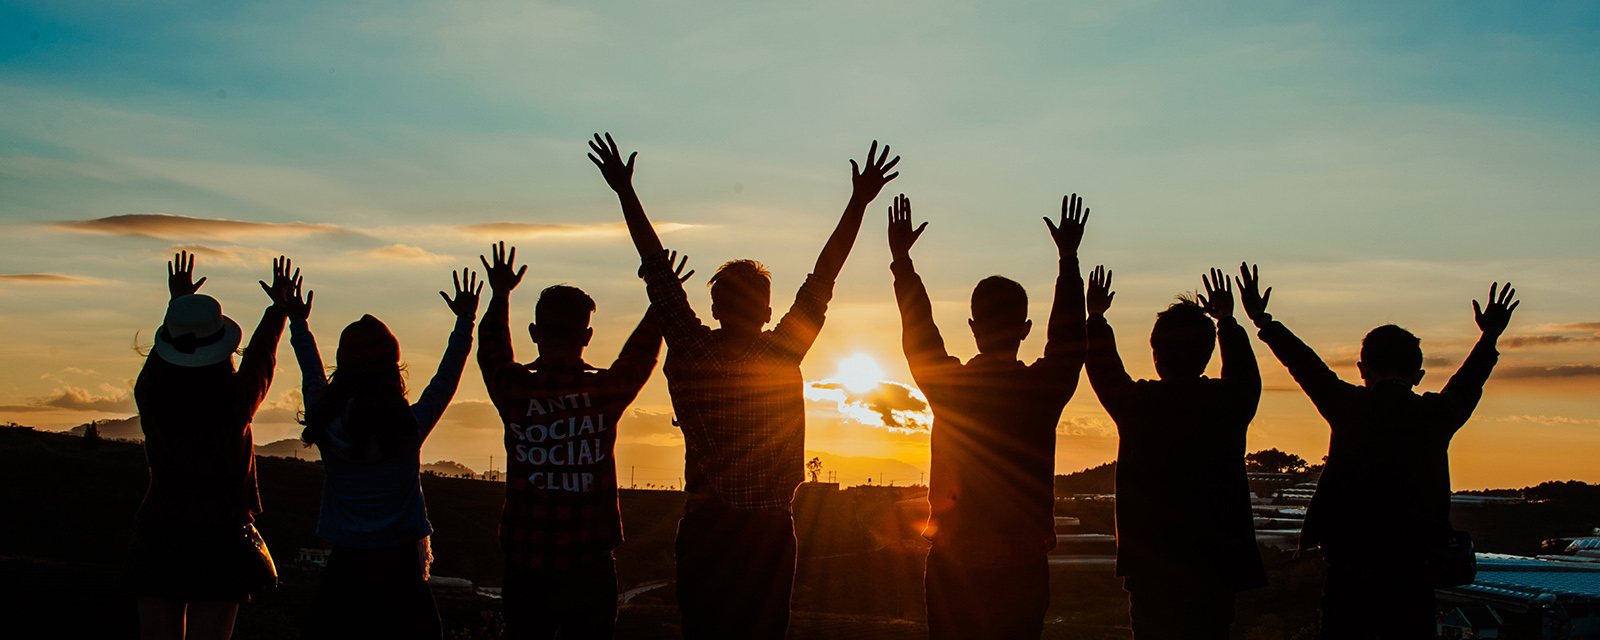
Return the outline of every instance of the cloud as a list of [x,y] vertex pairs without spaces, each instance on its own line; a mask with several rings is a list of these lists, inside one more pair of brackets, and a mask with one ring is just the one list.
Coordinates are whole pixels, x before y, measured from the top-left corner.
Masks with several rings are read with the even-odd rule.
[[1493,418],[1495,422],[1512,423],[1529,423],[1543,426],[1580,425],[1589,425],[1600,424],[1600,419],[1581,419],[1564,416],[1532,415],[1519,415],[1515,416],[1504,416]]
[[[564,239],[618,237],[626,236],[627,230],[625,222],[615,222],[588,224],[522,223],[514,222],[496,222],[459,227],[457,231],[481,238],[499,239]],[[683,223],[657,222],[652,224],[659,235],[703,226]]]
[[1063,418],[1058,422],[1057,431],[1058,435],[1073,437],[1115,437],[1117,433],[1114,427],[1101,418],[1086,416]]
[[403,244],[395,244],[370,250],[366,254],[372,257],[414,262],[420,262],[432,264],[453,261],[451,257],[433,253],[419,247]]
[[807,383],[804,393],[807,400],[818,402],[833,402],[846,420],[864,425],[883,428],[896,433],[912,433],[927,432],[931,429],[932,415],[925,396],[914,387],[886,380],[866,392],[852,392],[843,383],[830,379]]
[[57,410],[117,413],[127,413],[133,411],[135,407],[131,392],[125,389],[118,389],[102,384],[102,389],[107,395],[96,395],[92,392],[82,388],[67,386],[55,389],[51,396],[39,399],[29,404],[0,406],[0,412],[37,412]]
[[0,274],[0,283],[41,284],[74,285],[96,284],[99,280],[92,278],[59,274],[34,273],[32,274]]
[[626,435],[630,437],[641,437],[662,434],[675,435],[680,433],[679,428],[673,424],[673,415],[669,413],[662,413],[636,409],[629,411],[618,425],[619,435]]
[[1521,379],[1533,379],[1568,378],[1600,376],[1600,365],[1576,364],[1569,364],[1551,367],[1531,366],[1525,366],[1503,367],[1495,370],[1495,375],[1502,378]]
[[141,213],[119,215],[89,220],[49,223],[47,227],[73,232],[171,240],[198,238],[209,239],[233,239],[250,236],[257,237],[302,237],[312,235],[329,235],[346,233],[339,226],[323,223],[291,222],[282,223],[256,222],[223,219],[199,218],[161,213]]
[[170,247],[171,252],[185,251],[211,261],[228,263],[240,265],[248,265],[269,263],[281,254],[277,252],[265,249],[238,246],[234,245],[226,246],[211,246],[195,244],[181,244]]
[[[1423,363],[1423,369],[1446,367],[1453,365],[1455,363],[1452,359],[1440,356],[1424,356]],[[1345,356],[1327,360],[1325,363],[1331,367],[1354,367],[1359,361],[1359,356]]]

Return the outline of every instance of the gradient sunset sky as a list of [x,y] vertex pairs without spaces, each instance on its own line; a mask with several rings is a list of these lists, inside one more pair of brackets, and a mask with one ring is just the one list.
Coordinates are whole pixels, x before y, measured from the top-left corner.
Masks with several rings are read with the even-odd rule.
[[[964,322],[970,287],[987,274],[1009,275],[1029,288],[1037,330],[1022,355],[1038,357],[1056,262],[1043,221],[1073,191],[1093,209],[1081,260],[1114,269],[1117,298],[1109,316],[1134,376],[1154,376],[1146,340],[1154,314],[1211,268],[1258,261],[1275,313],[1353,382],[1358,340],[1376,324],[1397,323],[1421,335],[1429,361],[1423,390],[1438,390],[1477,337],[1470,301],[1509,279],[1522,299],[1482,405],[1451,448],[1456,488],[1519,487],[1552,479],[1600,478],[1600,4],[1582,3],[1424,2],[1290,6],[1286,3],[484,2],[0,2],[0,419],[54,429],[134,414],[130,386],[166,304],[164,262],[180,247],[197,253],[207,292],[249,331],[267,301],[257,286],[278,253],[290,255],[318,295],[311,322],[330,357],[340,327],[370,312],[398,334],[416,388],[434,370],[452,320],[437,291],[497,239],[514,244],[530,272],[513,298],[513,327],[529,322],[538,289],[560,282],[585,288],[598,302],[590,363],[607,365],[647,303],[614,197],[584,155],[589,134],[606,130],[639,156],[635,183],[666,244],[691,256],[691,301],[709,318],[704,279],[721,261],[750,256],[771,266],[779,314],[792,298],[849,196],[849,164],[875,139],[893,145],[902,174],[873,205],[804,371],[809,381],[834,378],[843,359],[865,354],[894,382],[911,382],[900,351],[882,215],[894,193],[908,193],[929,229],[914,251],[951,351],[965,358],[976,352]],[[818,387],[809,403],[807,449],[831,458],[842,482],[913,481],[927,466],[927,422],[908,410],[894,426]],[[1315,461],[1327,452],[1327,426],[1262,343],[1254,342],[1267,385],[1249,447],[1279,447]],[[659,372],[620,427],[619,463],[642,483],[677,483],[683,451]],[[423,451],[423,460],[454,459],[481,470],[502,453],[500,427],[472,364],[454,405]],[[1085,382],[1062,416],[1057,454],[1058,473],[1114,459],[1116,432]],[[259,444],[296,436],[299,376],[284,337],[278,375],[254,429]],[[535,351],[518,327],[518,358],[531,361]]]

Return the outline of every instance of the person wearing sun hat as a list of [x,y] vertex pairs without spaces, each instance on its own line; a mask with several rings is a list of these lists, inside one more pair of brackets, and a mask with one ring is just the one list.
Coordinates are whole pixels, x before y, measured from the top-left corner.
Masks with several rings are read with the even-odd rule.
[[128,586],[137,599],[142,637],[230,638],[237,606],[265,584],[253,583],[242,532],[261,510],[255,475],[251,422],[270,385],[290,292],[298,285],[298,272],[291,276],[289,259],[276,259],[272,284],[260,283],[272,300],[235,369],[233,356],[241,341],[241,327],[226,316],[215,298],[195,293],[206,279],[192,280],[194,257],[181,251],[168,266],[170,299],[162,326],[134,386],[149,471],[149,486],[137,513],[127,569]]

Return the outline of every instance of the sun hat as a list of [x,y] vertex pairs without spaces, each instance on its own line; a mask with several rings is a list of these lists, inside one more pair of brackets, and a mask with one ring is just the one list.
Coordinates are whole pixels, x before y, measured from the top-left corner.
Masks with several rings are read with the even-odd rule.
[[175,365],[190,367],[201,367],[228,360],[241,342],[241,329],[234,321],[223,315],[219,303],[212,297],[200,293],[178,297],[169,302],[163,324],[156,332],[155,353],[164,360]]

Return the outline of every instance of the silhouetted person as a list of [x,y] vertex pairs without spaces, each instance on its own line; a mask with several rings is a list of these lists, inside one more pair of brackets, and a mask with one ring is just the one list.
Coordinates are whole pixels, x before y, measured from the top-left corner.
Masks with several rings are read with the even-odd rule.
[[503,595],[507,639],[611,639],[617,614],[617,581],[613,550],[623,542],[614,454],[618,423],[654,369],[662,341],[648,311],[608,369],[596,369],[582,359],[593,332],[589,323],[596,304],[579,288],[557,285],[543,290],[534,308],[535,321],[527,327],[540,356],[526,366],[515,362],[509,326],[509,298],[528,267],[515,268],[515,251],[500,243],[493,251],[493,262],[484,259],[492,295],[480,332],[479,363],[490,396],[504,424],[504,441],[507,453],[506,493],[499,533],[505,560]]
[[1503,290],[1492,284],[1487,305],[1472,302],[1481,337],[1440,393],[1414,393],[1424,374],[1420,339],[1398,326],[1387,325],[1371,330],[1363,340],[1358,365],[1364,385],[1345,383],[1307,346],[1265,310],[1272,289],[1261,294],[1255,269],[1241,265],[1240,294],[1245,311],[1260,330],[1258,334],[1293,376],[1332,428],[1328,459],[1304,521],[1299,549],[1320,548],[1328,570],[1322,605],[1322,637],[1329,640],[1434,638],[1435,631],[1434,583],[1424,559],[1445,546],[1452,533],[1449,517],[1450,495],[1448,448],[1451,437],[1470,418],[1498,356],[1495,343],[1507,326],[1516,304],[1509,282]]
[[435,374],[414,405],[408,401],[398,341],[384,323],[368,314],[343,329],[336,351],[336,371],[329,379],[308,322],[313,295],[301,299],[298,282],[288,304],[291,340],[303,379],[302,394],[305,405],[303,442],[318,446],[325,474],[317,535],[333,546],[312,604],[305,635],[311,638],[441,638],[440,614],[427,584],[433,527],[428,519],[420,479],[420,448],[446,410],[458,386],[472,343],[472,331],[482,287],[471,270],[454,275],[455,297],[439,292],[457,319]]
[[633,155],[624,163],[610,137],[594,136],[591,157],[618,196],[629,231],[642,260],[641,271],[668,349],[664,371],[686,446],[686,505],[676,541],[677,587],[685,638],[782,638],[786,633],[796,556],[791,506],[795,490],[803,478],[805,414],[800,364],[821,329],[834,282],[859,230],[866,207],[896,174],[885,175],[900,159],[887,160],[888,147],[879,155],[874,141],[862,171],[852,159],[853,191],[849,203],[790,310],[772,331],[761,331],[771,317],[769,275],[759,263],[746,259],[725,263],[710,280],[713,316],[722,326],[713,331],[697,318],[631,183]]
[[1018,348],[1031,329],[1026,292],[1020,284],[997,275],[986,278],[973,289],[969,324],[980,353],[965,363],[949,354],[934,320],[929,296],[908,252],[928,223],[912,229],[910,200],[901,195],[890,209],[888,234],[895,291],[902,321],[902,344],[914,380],[927,398],[933,413],[929,486],[930,521],[923,535],[931,540],[925,582],[931,639],[1039,638],[1049,600],[1048,552],[1056,545],[1053,481],[1056,430],[1062,410],[1076,390],[1084,353],[1082,281],[1076,258],[1088,213],[1075,194],[1064,199],[1060,226],[1044,218],[1058,249],[1059,265],[1043,357],[1028,366],[1017,359]]
[[[1099,266],[1090,276],[1086,303],[1088,342],[1086,368],[1090,383],[1119,430],[1116,476],[1117,571],[1129,596],[1133,632],[1136,640],[1225,639],[1234,616],[1235,593],[1268,583],[1255,540],[1244,459],[1247,429],[1257,410],[1263,385],[1247,334],[1233,316],[1234,299],[1228,278],[1214,268],[1202,281],[1207,293],[1196,300],[1183,299],[1158,314],[1150,339],[1158,380],[1133,380],[1125,370],[1105,315],[1112,302],[1111,274]],[[1220,379],[1203,375],[1218,344],[1223,362]]]
[[149,470],[149,487],[137,514],[128,564],[129,585],[137,600],[143,639],[223,639],[230,638],[238,605],[267,585],[253,579],[244,542],[260,509],[250,424],[270,385],[290,291],[297,285],[298,273],[290,276],[290,260],[275,259],[273,284],[260,283],[273,302],[264,313],[236,369],[232,357],[241,340],[241,330],[212,297],[195,293],[206,280],[193,281],[194,258],[182,251],[168,265],[170,302],[152,349],[135,383],[134,395],[140,418]]

